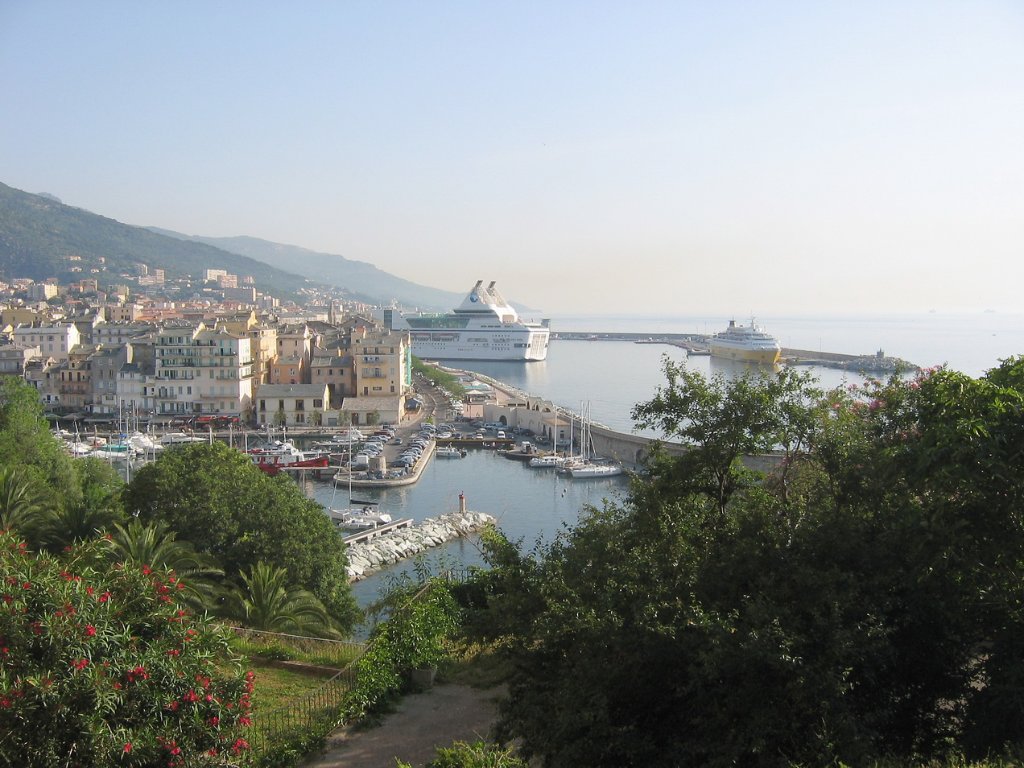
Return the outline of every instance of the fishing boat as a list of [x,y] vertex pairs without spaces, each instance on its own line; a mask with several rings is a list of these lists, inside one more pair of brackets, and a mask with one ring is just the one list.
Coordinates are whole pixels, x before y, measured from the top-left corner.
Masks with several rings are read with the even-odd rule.
[[249,454],[258,468],[270,475],[276,475],[283,469],[289,469],[326,468],[329,464],[329,453],[317,451],[311,452],[300,451],[291,441],[275,441],[265,446],[251,450]]
[[442,446],[444,447],[437,448],[434,455],[439,458],[466,458],[467,453],[464,449],[460,449],[453,446]]

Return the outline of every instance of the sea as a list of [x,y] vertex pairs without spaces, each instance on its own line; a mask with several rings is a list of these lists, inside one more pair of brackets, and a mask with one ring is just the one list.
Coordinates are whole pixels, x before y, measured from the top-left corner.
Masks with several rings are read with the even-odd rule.
[[[465,460],[432,460],[415,486],[362,492],[358,495],[376,502],[396,519],[406,516],[418,520],[458,509],[458,495],[464,492],[469,509],[493,514],[505,535],[529,549],[554,537],[577,521],[581,510],[620,498],[628,488],[627,478],[574,480],[547,470],[533,469],[489,451],[470,451]],[[985,312],[962,314],[929,312],[864,316],[758,316],[756,322],[778,338],[783,347],[869,356],[879,351],[921,367],[942,365],[978,378],[1005,359],[1024,352],[1024,314]],[[746,370],[705,356],[688,357],[683,350],[670,345],[609,341],[574,341],[554,339],[546,361],[536,363],[450,362],[451,366],[480,373],[573,410],[588,409],[592,420],[621,431],[652,435],[635,429],[629,414],[637,403],[651,399],[664,381],[663,362],[666,357],[708,375],[731,376]],[[725,328],[731,318],[745,324],[752,318],[730,317],[565,315],[552,317],[552,330],[591,333],[713,333]],[[426,559],[435,568],[482,563],[477,539],[470,537],[436,548]],[[307,493],[326,506],[346,506],[348,492],[324,482],[305,480]],[[857,374],[830,368],[809,368],[824,388],[841,386],[861,380]],[[355,585],[356,596],[362,605],[373,601],[389,578],[380,574]],[[390,575],[408,567],[399,565]]]

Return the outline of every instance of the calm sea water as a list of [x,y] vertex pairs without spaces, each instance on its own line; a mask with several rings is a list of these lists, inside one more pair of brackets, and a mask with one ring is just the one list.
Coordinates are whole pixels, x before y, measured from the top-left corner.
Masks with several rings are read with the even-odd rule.
[[[623,478],[577,481],[527,467],[489,452],[473,452],[464,460],[433,460],[416,486],[359,494],[379,501],[393,516],[420,519],[456,509],[460,492],[465,492],[470,509],[494,514],[506,535],[530,545],[538,538],[549,540],[565,525],[574,523],[585,504],[600,505],[602,498],[614,498],[628,487]],[[786,347],[853,354],[871,354],[879,349],[922,367],[941,364],[977,377],[1006,358],[1024,352],[1024,315],[985,313],[957,315],[929,314],[862,317],[758,317],[758,321]],[[554,341],[546,361],[539,363],[452,363],[490,376],[576,411],[586,401],[594,420],[624,432],[634,429],[629,415],[634,405],[651,398],[664,380],[661,371],[663,355],[709,374],[730,375],[739,369],[705,356],[689,358],[672,346],[616,342]],[[551,319],[555,330],[597,332],[714,332],[726,326],[730,318],[569,316]],[[447,556],[469,563],[480,561],[474,540],[465,540],[438,549]],[[345,491],[334,492],[330,484],[312,484],[307,491],[325,505],[344,505]],[[854,375],[832,369],[811,369],[826,388],[850,382]],[[362,602],[375,598],[381,579],[372,579],[357,586],[357,594]]]

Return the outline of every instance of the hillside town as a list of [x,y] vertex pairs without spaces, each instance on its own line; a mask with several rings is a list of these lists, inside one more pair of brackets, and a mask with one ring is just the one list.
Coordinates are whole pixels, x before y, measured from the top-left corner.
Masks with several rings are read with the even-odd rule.
[[0,285],[0,374],[21,376],[35,387],[49,415],[77,421],[108,422],[131,419],[135,424],[159,426],[331,426],[401,421],[412,402],[412,368],[408,332],[389,331],[368,305],[344,304],[324,290],[309,289],[301,304],[257,291],[253,279],[210,268],[200,278],[169,286],[163,271],[138,264],[136,275],[121,275],[122,285],[102,286],[96,277],[85,277],[72,284],[16,278]]

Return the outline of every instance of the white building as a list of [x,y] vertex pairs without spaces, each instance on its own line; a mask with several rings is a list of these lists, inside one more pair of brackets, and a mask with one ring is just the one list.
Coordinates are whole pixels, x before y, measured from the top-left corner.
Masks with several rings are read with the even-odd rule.
[[66,362],[68,358],[68,353],[72,348],[81,343],[81,335],[76,325],[70,322],[64,323],[20,325],[13,329],[13,340],[15,344],[26,347],[38,347],[42,355],[53,359],[58,362]]
[[201,324],[197,327],[181,325],[166,327],[156,334],[155,364],[156,380],[153,386],[153,402],[158,416],[191,416],[205,414],[218,414],[244,416],[251,409],[253,388],[253,365],[249,338],[235,335],[222,330],[210,330]]

